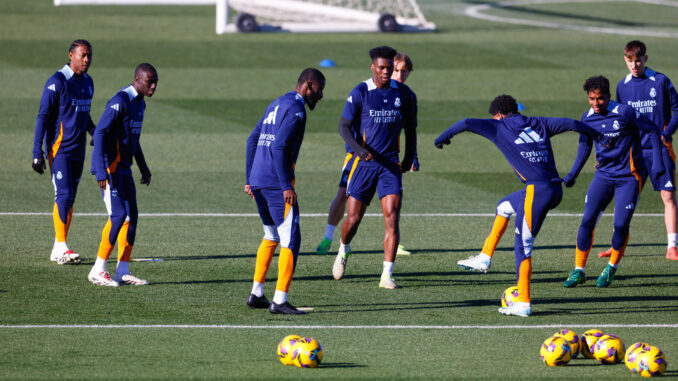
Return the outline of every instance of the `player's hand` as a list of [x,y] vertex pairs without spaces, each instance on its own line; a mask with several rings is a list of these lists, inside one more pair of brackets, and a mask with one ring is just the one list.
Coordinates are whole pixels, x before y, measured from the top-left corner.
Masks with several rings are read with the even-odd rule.
[[445,146],[443,145],[449,145],[451,142],[450,138],[445,140],[436,140],[435,143],[436,148],[441,149]]
[[106,189],[107,181],[108,180],[98,180],[97,182],[100,188],[105,190]]
[[248,194],[253,200],[255,198],[253,193],[249,184],[246,184],[244,188],[244,193]]
[[46,169],[46,164],[44,159],[41,155],[39,158],[34,158],[32,162],[32,166],[33,170],[40,174],[43,174]]
[[418,159],[418,155],[415,154],[415,156],[412,164],[409,170],[411,172],[419,171],[419,167],[420,167]]
[[288,189],[283,191],[283,196],[286,204],[295,205],[297,200],[296,192],[292,189]]
[[568,188],[572,187],[575,183],[576,182],[574,176],[572,176],[569,174],[562,179],[565,186]]
[[151,182],[151,174],[143,175],[142,173],[142,179],[141,177],[140,183],[144,185],[149,186]]

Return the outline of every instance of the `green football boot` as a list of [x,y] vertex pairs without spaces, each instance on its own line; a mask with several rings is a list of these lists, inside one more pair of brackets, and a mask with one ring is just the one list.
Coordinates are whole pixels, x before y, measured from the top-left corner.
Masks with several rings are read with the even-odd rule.
[[571,288],[575,287],[579,284],[583,284],[585,281],[585,272],[579,269],[574,269],[576,270],[571,271],[569,277],[564,281],[563,286],[566,288]]
[[324,237],[322,241],[319,245],[316,250],[316,254],[323,255],[327,254],[330,248],[332,241]]
[[598,278],[596,283],[598,288],[604,288],[609,286],[614,278],[617,269],[612,266],[613,265],[608,264]]

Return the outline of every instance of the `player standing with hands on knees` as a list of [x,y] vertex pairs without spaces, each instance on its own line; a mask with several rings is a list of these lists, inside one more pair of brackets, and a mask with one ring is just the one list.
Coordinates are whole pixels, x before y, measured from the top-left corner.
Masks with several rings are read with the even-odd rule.
[[[283,95],[271,103],[247,140],[246,151],[246,184],[243,190],[256,201],[259,214],[263,223],[264,236],[257,252],[252,291],[247,300],[247,305],[251,308],[267,308],[272,314],[306,314],[286,301],[299,253],[301,238],[299,223],[299,207],[295,190],[295,167],[305,132],[307,117],[304,106],[307,105],[312,111],[322,98],[325,85],[325,76],[315,68],[306,68],[299,76],[294,90]],[[282,245],[278,263],[278,278],[272,303],[264,295],[264,282],[274,253],[278,245]]]
[[[665,171],[661,157],[662,145],[660,137],[660,129],[642,114],[631,107],[610,101],[609,81],[603,76],[587,78],[583,87],[587,94],[590,108],[582,117],[582,121],[606,136],[610,140],[610,144],[604,145],[596,143],[596,170],[586,194],[584,215],[578,231],[575,254],[575,268],[562,285],[567,288],[574,287],[585,282],[585,271],[588,256],[593,244],[594,229],[600,216],[614,197],[615,202],[614,223],[610,261],[598,278],[596,283],[598,287],[608,287],[613,279],[628,243],[630,222],[638,202],[643,180],[646,176],[641,147],[641,131],[648,135],[651,142],[653,156],[651,176],[658,177]],[[571,184],[583,167],[591,152],[592,140],[582,137],[574,164],[569,174],[564,177],[566,184]]]
[[73,212],[73,207],[85,160],[86,132],[93,133],[95,126],[90,115],[91,102],[94,88],[92,79],[87,73],[92,61],[92,46],[87,40],[74,40],[70,46],[68,63],[48,79],[44,87],[36,123],[32,158],[32,169],[42,175],[47,167],[44,156],[43,143],[45,144],[51,177],[55,192],[55,201],[53,209],[53,218],[55,233],[55,239],[50,259],[60,265],[67,264],[79,264],[81,260],[80,255],[71,251],[67,244],[67,239]]
[[454,124],[435,140],[436,147],[441,149],[450,142],[451,138],[464,131],[469,131],[487,138],[498,147],[514,170],[520,181],[526,185],[524,189],[513,193],[503,199],[506,208],[510,208],[516,215],[515,223],[516,231],[514,249],[518,290],[519,294],[515,303],[498,311],[503,314],[525,317],[532,315],[530,290],[531,286],[532,263],[531,258],[534,241],[549,211],[558,206],[562,198],[562,180],[557,172],[550,141],[551,136],[568,131],[573,131],[596,138],[601,138],[601,134],[594,129],[578,121],[567,118],[528,117],[519,114],[517,103],[511,95],[500,95],[493,100],[488,110],[494,119],[464,119]]
[[[377,190],[383,213],[385,226],[383,267],[379,287],[387,289],[394,289],[398,287],[392,277],[393,267],[400,236],[399,223],[402,195],[402,172],[409,171],[413,163],[416,150],[417,105],[414,93],[405,85],[391,78],[394,68],[395,50],[387,46],[381,46],[370,50],[372,77],[356,86],[350,93],[341,116],[339,127],[340,135],[355,153],[356,158],[349,176],[347,186],[347,216],[343,223],[339,250],[332,269],[333,277],[338,280],[343,278],[350,253],[350,242],[355,235],[366,210]],[[405,129],[406,144],[404,160],[399,162],[399,138],[402,129]]]
[[[142,63],[135,68],[134,82],[121,90],[108,102],[94,134],[94,146],[91,171],[95,176],[102,193],[109,218],[103,230],[96,260],[87,278],[95,285],[116,287],[121,284],[138,285],[148,285],[148,281],[132,275],[129,270],[129,263],[136,235],[138,212],[135,187],[131,169],[134,158],[141,173],[140,183],[148,186],[151,182],[151,173],[146,163],[140,143],[140,136],[146,107],[144,98],[153,96],[157,87],[158,77],[156,69],[148,63]],[[106,269],[107,262],[117,240],[118,247],[118,261],[114,277],[110,277]]]

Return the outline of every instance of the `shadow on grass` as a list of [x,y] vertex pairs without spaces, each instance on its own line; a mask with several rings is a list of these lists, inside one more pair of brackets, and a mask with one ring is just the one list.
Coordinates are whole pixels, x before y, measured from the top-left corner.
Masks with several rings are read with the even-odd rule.
[[318,367],[323,368],[359,368],[366,367],[366,365],[363,365],[351,363],[343,363],[339,362],[335,363],[326,363],[324,362]]

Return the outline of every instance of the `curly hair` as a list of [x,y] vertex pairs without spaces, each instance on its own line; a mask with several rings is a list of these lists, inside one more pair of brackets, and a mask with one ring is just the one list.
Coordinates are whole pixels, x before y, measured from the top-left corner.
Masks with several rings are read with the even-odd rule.
[[603,95],[610,96],[610,92],[609,81],[608,79],[601,75],[602,76],[596,76],[590,77],[584,82],[583,89],[588,93],[596,90],[600,90]]
[[518,112],[518,106],[516,100],[510,95],[503,94],[494,98],[490,105],[488,112],[493,116],[500,113],[505,115]]

